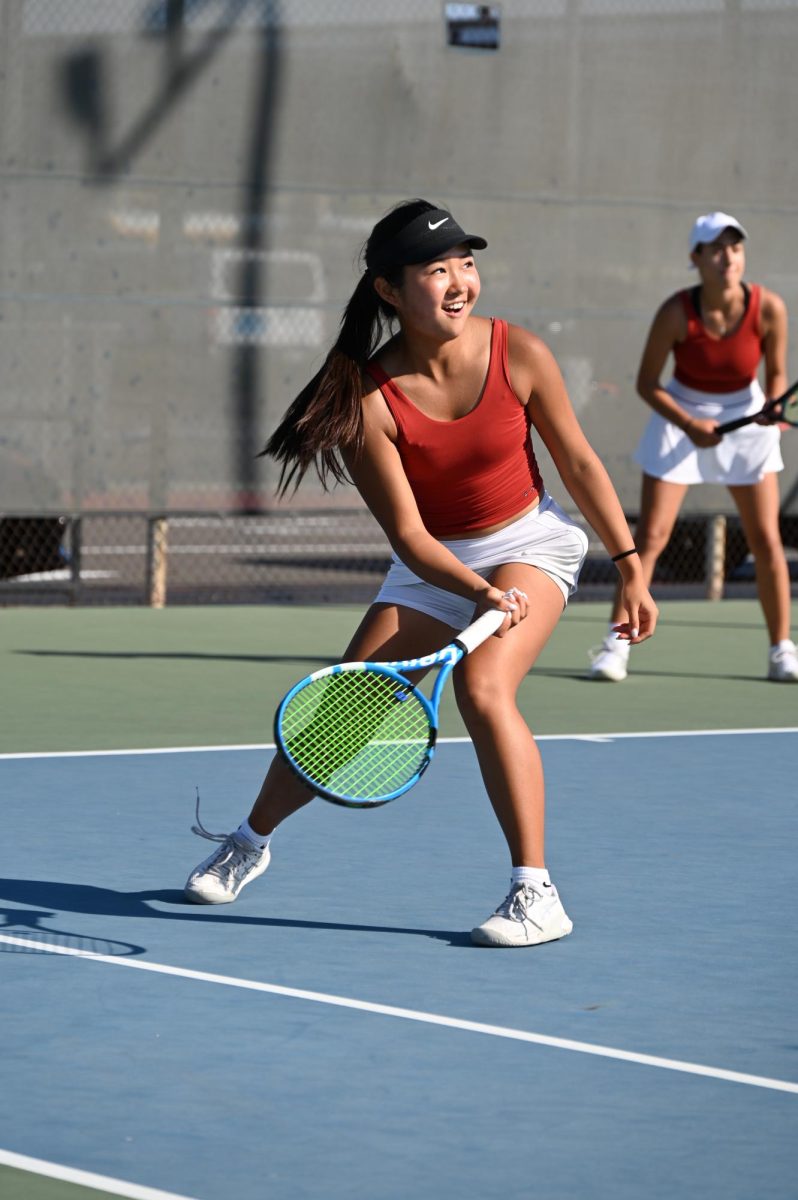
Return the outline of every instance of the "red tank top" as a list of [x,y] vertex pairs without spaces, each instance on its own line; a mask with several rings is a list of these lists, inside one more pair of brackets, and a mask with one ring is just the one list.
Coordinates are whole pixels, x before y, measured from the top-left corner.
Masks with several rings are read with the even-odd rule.
[[374,360],[366,369],[383,394],[398,430],[397,447],[426,528],[435,537],[458,535],[490,526],[510,518],[529,506],[544,488],[530,439],[530,424],[526,407],[519,400],[510,384],[507,353],[507,323],[493,318],[489,365],[481,397],[471,411],[455,421],[438,421],[422,413]]
[[726,393],[742,390],[756,378],[762,355],[762,344],[759,328],[761,289],[760,285],[749,285],[749,299],[747,309],[735,331],[727,337],[719,338],[710,335],[703,324],[693,302],[691,290],[682,291],[680,295],[688,326],[685,340],[675,345],[673,351],[675,363],[674,378],[685,386],[708,393]]

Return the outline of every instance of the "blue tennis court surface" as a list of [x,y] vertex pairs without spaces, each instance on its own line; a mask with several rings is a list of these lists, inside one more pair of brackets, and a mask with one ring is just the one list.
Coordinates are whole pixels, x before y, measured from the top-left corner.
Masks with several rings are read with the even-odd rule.
[[547,773],[549,866],[576,927],[570,939],[523,952],[472,949],[467,932],[500,902],[509,883],[505,851],[467,743],[444,743],[423,782],[403,799],[373,812],[350,812],[316,801],[277,832],[272,867],[229,908],[196,908],[181,901],[182,883],[211,845],[192,836],[194,786],[199,785],[207,827],[226,831],[245,816],[271,751],[255,750],[4,758],[0,765],[6,836],[0,850],[0,1011],[4,1028],[0,1169],[39,1159],[57,1176],[93,1186],[104,1176],[124,1195],[344,1200],[402,1200],[440,1196],[471,1200],[542,1196],[555,1200],[796,1197],[798,1086],[795,851],[798,820],[794,791],[798,731],[550,740],[541,741]]

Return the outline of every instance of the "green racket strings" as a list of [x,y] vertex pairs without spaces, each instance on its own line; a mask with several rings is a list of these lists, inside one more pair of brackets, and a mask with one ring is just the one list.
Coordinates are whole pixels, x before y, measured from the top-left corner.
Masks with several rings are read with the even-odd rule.
[[798,393],[794,393],[788,398],[783,407],[783,420],[788,423],[794,426],[798,426]]
[[354,800],[364,801],[389,795],[413,779],[423,765],[430,738],[430,724],[426,711],[413,691],[399,680],[367,669],[323,675],[300,689],[286,705],[281,718],[282,741],[287,752],[305,776],[319,787]]

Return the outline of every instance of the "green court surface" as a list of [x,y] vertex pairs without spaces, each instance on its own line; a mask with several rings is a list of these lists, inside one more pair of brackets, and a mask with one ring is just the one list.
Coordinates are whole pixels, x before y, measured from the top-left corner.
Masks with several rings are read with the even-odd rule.
[[78,1184],[0,1165],[0,1196],[5,1200],[105,1200],[115,1193],[85,1187]]
[[[0,731],[0,752],[9,753],[271,743],[275,704],[293,682],[321,664],[338,661],[362,612],[359,607],[335,607],[227,607],[147,609],[4,609],[0,615],[0,672],[3,682],[4,709]],[[608,613],[606,604],[576,603],[569,608],[536,667],[522,686],[521,706],[538,735],[676,730],[781,727],[795,724],[797,693],[766,680],[767,639],[758,604],[748,601],[661,601],[661,622],[654,639],[634,651],[631,675],[622,685],[587,681],[588,648],[602,640]],[[442,736],[458,736],[465,733],[449,689],[443,703]]]

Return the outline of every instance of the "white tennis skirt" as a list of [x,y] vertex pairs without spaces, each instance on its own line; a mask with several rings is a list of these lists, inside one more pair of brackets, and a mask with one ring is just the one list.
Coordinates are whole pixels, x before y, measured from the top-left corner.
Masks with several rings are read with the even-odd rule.
[[[647,475],[670,482],[689,485],[701,483],[732,485],[751,485],[760,481],[766,473],[783,470],[779,427],[751,424],[726,434],[718,446],[699,449],[682,430],[655,412],[648,422],[633,458]],[[689,388],[673,379],[665,389],[691,417],[722,422],[757,412],[765,405],[765,396],[757,381],[734,393],[712,394]]]
[[[465,565],[485,577],[498,566],[514,562],[529,563],[547,574],[560,589],[565,603],[577,589],[578,576],[587,553],[588,541],[586,534],[557,504],[547,492],[537,507],[500,530],[480,537],[439,540]],[[458,630],[465,628],[473,618],[475,602],[420,580],[394,553],[391,565],[374,603],[402,605],[428,614]]]

